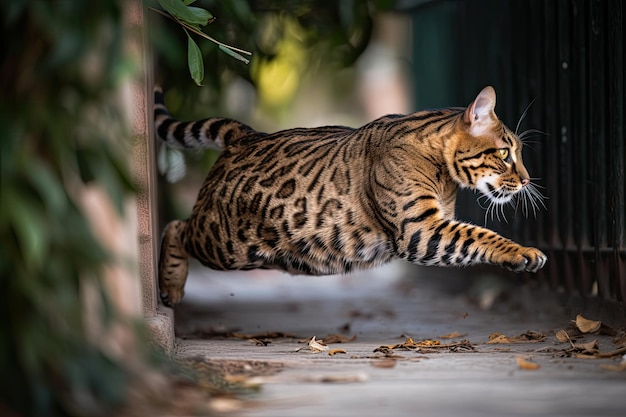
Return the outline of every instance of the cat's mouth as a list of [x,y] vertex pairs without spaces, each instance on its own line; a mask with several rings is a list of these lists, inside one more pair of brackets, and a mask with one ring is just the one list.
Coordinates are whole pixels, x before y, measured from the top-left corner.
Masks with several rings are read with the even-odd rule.
[[491,201],[497,204],[504,204],[510,202],[515,194],[520,190],[518,189],[512,189],[508,187],[503,186],[499,187],[494,186],[487,178],[483,178],[485,179],[479,181],[477,185],[477,189]]
[[[540,186],[528,182],[525,184],[518,183],[516,185],[514,181],[500,181],[496,178],[492,177],[484,177],[478,181],[475,189],[479,191],[482,195],[479,199],[485,198],[488,203],[485,207],[487,210],[486,217],[490,212],[493,219],[494,215],[499,219],[501,217],[505,219],[504,213],[501,208],[508,203],[515,207],[516,211],[519,208],[526,217],[531,212],[535,214],[539,210],[546,207],[543,201],[545,198],[539,190]],[[492,181],[497,181],[501,184],[498,186],[494,185]]]
[[489,199],[498,204],[504,204],[510,202],[517,190],[513,191],[505,188],[497,188],[490,184],[491,183],[486,183],[487,190],[481,190]]

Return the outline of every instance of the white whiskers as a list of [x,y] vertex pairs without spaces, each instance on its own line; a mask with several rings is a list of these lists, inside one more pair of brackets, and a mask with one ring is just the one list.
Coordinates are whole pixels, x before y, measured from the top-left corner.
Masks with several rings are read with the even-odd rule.
[[546,198],[538,188],[544,188],[531,182],[520,190],[515,196],[514,200],[516,212],[519,206],[526,218],[532,209],[533,217],[536,218],[538,212],[542,207],[545,211],[547,208],[544,202]]
[[527,140],[531,138],[537,136],[548,136],[547,133],[537,129],[528,129],[522,132],[519,132],[519,129],[523,120],[525,119],[531,106],[533,105],[536,100],[536,98],[531,101],[522,114],[519,119],[515,129],[515,135],[521,140],[524,145],[528,145],[530,143],[536,143]]
[[481,193],[477,200],[480,207],[485,210],[484,222],[485,228],[489,219],[508,223],[505,210],[507,204],[514,208],[515,214],[519,210],[523,213],[524,217],[529,217],[531,211],[535,219],[539,210],[547,208],[544,202],[546,198],[539,189],[543,187],[533,183],[530,183],[518,191],[509,202],[505,203],[495,200],[492,196]]
[[525,117],[526,117],[529,110],[536,100],[536,98],[532,100],[523,112],[518,121],[517,126],[516,124],[515,135],[516,135],[521,138],[519,134],[518,136],[519,128],[520,126]]

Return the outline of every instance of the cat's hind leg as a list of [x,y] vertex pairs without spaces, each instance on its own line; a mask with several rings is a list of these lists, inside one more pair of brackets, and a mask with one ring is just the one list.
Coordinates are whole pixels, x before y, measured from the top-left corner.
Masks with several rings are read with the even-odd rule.
[[182,241],[182,235],[187,223],[184,221],[176,220],[167,224],[162,238],[158,271],[158,275],[160,298],[165,305],[172,306],[180,302],[184,295],[184,286],[187,278],[189,261],[189,256],[185,250]]

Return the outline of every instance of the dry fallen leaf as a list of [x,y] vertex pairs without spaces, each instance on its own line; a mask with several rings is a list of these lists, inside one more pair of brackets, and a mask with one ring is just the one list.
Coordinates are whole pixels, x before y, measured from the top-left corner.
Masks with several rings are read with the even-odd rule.
[[344,354],[348,353],[343,349],[333,349],[328,352],[329,356],[333,356],[340,353]]
[[485,342],[488,344],[502,344],[525,343],[534,343],[543,341],[546,337],[546,335],[540,332],[528,331],[517,336],[510,337],[498,332],[491,333],[489,336],[489,341]]
[[555,335],[555,336],[559,342],[563,342],[562,343],[570,341],[571,339],[569,335],[566,330],[559,330]]
[[355,335],[351,337],[347,337],[342,335],[334,334],[330,334],[328,335],[322,339],[323,343],[327,344],[342,343],[347,343],[356,340],[357,336]]
[[606,352],[601,352],[598,343],[598,339],[589,342],[577,343],[570,342],[572,347],[563,351],[563,353],[568,356],[572,356],[583,359],[592,359],[611,358],[623,355],[626,353],[626,347],[621,347],[615,350]]
[[502,344],[509,343],[513,343],[510,338],[498,332],[494,332],[489,335],[489,339],[488,344],[493,344],[504,343]]
[[429,347],[440,346],[441,344],[442,343],[438,340],[435,340],[427,339],[417,343],[413,342],[416,346],[421,347]]
[[524,358],[518,355],[517,360],[517,365],[519,369],[526,370],[536,370],[540,368],[540,365],[536,363],[529,361]]
[[309,342],[308,344],[312,352],[317,353],[327,351],[329,348],[321,341],[317,341],[314,335]]
[[599,330],[602,324],[601,321],[590,320],[585,318],[581,315],[577,315],[575,320],[575,324],[578,329],[584,333],[593,333]]
[[581,351],[581,353],[594,354],[598,353],[598,340],[596,339],[590,342],[574,344],[574,348],[575,348]]
[[467,335],[466,333],[462,334],[457,331],[455,331],[446,335],[440,336],[441,339],[451,339],[464,337]]
[[417,342],[412,339],[409,336],[404,343],[393,345],[383,345],[375,349],[374,352],[380,352],[384,354],[390,354],[393,350],[398,349],[414,351],[418,351],[422,353],[427,353],[439,351],[442,349],[446,349],[453,352],[474,351],[475,347],[467,340],[463,340],[459,342],[455,342],[448,344],[442,344],[441,341],[437,340],[428,339]]

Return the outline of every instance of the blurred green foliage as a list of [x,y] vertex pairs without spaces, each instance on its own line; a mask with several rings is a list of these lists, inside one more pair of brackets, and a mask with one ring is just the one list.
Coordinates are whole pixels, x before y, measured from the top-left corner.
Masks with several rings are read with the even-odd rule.
[[[285,22],[295,22],[300,29],[298,35],[304,58],[303,68],[314,66],[311,61],[320,62],[328,68],[351,66],[365,49],[370,39],[372,28],[372,16],[376,11],[392,9],[394,0],[227,0],[199,0],[192,5],[207,9],[215,19],[202,28],[205,33],[222,42],[253,53],[253,61],[249,66],[225,54],[214,43],[192,35],[201,49],[205,65],[204,88],[196,88],[188,76],[187,60],[186,35],[176,23],[154,12],[149,15],[151,44],[154,49],[156,79],[171,93],[168,105],[173,113],[185,114],[189,119],[208,117],[207,109],[214,112],[223,110],[219,98],[224,88],[233,77],[241,77],[256,86],[257,81],[251,71],[254,61],[271,61],[279,55],[282,40],[289,36],[290,26]],[[159,9],[158,0],[147,0],[146,5]]]
[[121,214],[124,196],[132,191],[121,144],[130,142],[114,93],[122,81],[132,74],[134,64],[124,54],[121,3],[114,0],[103,0],[96,2],[64,1],[59,2],[11,0],[2,2],[1,11],[3,45],[0,62],[0,235],[2,243],[0,254],[0,365],[0,414],[18,413],[28,415],[107,415],[123,401],[128,372],[97,347],[87,342],[80,291],[85,280],[91,280],[99,288],[99,272],[102,265],[111,259],[95,237],[77,201],[77,188],[95,182],[106,189]]

